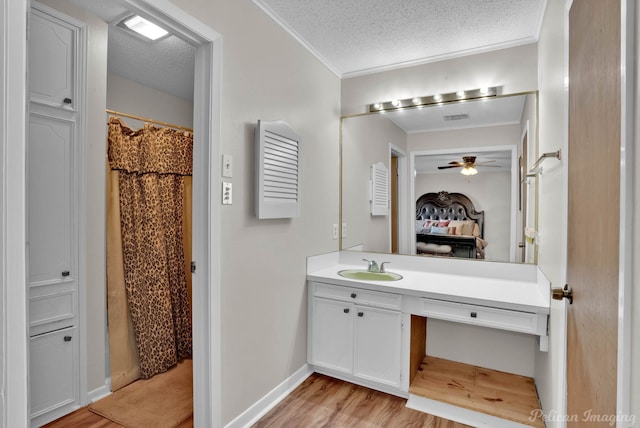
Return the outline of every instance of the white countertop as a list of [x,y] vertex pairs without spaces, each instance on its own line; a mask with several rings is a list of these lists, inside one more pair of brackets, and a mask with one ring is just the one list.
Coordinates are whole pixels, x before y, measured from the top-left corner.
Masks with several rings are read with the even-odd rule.
[[[530,265],[517,265],[500,263],[482,266],[489,262],[473,262],[475,266],[463,261],[457,267],[455,262],[440,268],[433,258],[422,262],[419,257],[413,257],[411,261],[405,256],[359,253],[344,255],[340,252],[320,256],[316,259],[311,258],[308,262],[307,276],[308,280],[422,297],[514,310],[544,314],[549,314],[550,298],[550,284],[548,280],[537,267]],[[376,259],[380,261],[390,261],[394,266],[386,265],[386,270],[402,275],[402,279],[395,281],[369,281],[355,280],[343,277],[338,274],[339,270],[350,269],[366,270],[366,263],[353,263],[363,258]]]

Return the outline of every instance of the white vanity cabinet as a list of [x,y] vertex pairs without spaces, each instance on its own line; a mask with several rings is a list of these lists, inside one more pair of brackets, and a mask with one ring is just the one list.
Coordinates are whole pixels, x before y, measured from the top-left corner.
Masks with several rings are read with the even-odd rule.
[[352,287],[346,287],[316,282],[309,282],[309,363],[313,365],[317,371],[368,385],[377,385],[386,390],[400,387],[401,367],[401,337],[402,329],[401,296],[397,294],[378,292]]

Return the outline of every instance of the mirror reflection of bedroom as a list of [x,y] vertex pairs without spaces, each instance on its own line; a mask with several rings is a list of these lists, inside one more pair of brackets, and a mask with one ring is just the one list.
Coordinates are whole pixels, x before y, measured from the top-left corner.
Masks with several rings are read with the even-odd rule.
[[[525,232],[536,229],[537,216],[536,199],[537,179],[521,167],[530,164],[537,156],[537,93],[501,94],[469,100],[436,103],[419,107],[400,108],[343,118],[342,125],[342,223],[347,225],[348,235],[342,239],[342,248],[347,249],[426,256],[451,257],[490,261],[535,263],[537,250],[535,239],[527,239]],[[371,215],[368,188],[371,164],[390,164],[390,188],[389,215]]]
[[493,105],[491,115],[482,121],[472,121],[481,114],[467,103],[453,106],[453,110],[444,115],[440,126],[436,123],[431,124],[429,131],[410,134],[409,143],[414,157],[415,177],[414,182],[416,254],[420,254],[493,261],[534,262],[535,249],[533,243],[526,240],[524,234],[527,227],[534,227],[536,219],[533,211],[534,203],[526,204],[527,198],[535,202],[535,180],[520,169],[519,165],[527,165],[527,158],[537,154],[528,152],[527,139],[535,120],[535,95],[486,100]]
[[[102,398],[60,420],[51,422],[48,426],[77,426],[91,421],[102,426],[129,426],[182,427],[193,426],[191,249],[192,243],[193,100],[195,48],[170,32],[154,41],[133,32],[126,20],[134,15],[117,2],[101,0],[43,0],[42,11],[41,34],[58,31],[58,17],[82,20],[88,30],[86,61],[89,70],[88,101],[90,116],[87,133],[90,144],[103,145],[107,163],[104,193],[88,196],[90,206],[92,198],[106,200],[106,237],[107,375],[110,379],[110,391],[103,391]],[[46,38],[34,37],[31,42],[46,45]],[[96,364],[89,355],[87,365]],[[98,233],[88,229],[87,234]]]

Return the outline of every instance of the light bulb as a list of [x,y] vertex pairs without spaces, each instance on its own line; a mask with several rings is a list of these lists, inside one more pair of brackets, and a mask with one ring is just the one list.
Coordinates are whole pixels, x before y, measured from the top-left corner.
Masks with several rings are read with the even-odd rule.
[[472,166],[468,167],[466,167],[461,170],[461,174],[469,176],[470,175],[474,175],[478,172],[476,168]]

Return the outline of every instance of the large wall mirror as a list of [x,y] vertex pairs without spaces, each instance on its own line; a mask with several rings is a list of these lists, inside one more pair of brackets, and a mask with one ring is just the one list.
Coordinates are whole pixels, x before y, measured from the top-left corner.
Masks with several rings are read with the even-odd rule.
[[[343,117],[341,121],[341,216],[342,228],[341,249],[506,262],[537,263],[537,178],[529,169],[538,158],[538,112],[537,91],[462,101]],[[381,168],[388,175],[386,192],[372,189]],[[387,199],[388,210],[371,210],[379,197]]]

